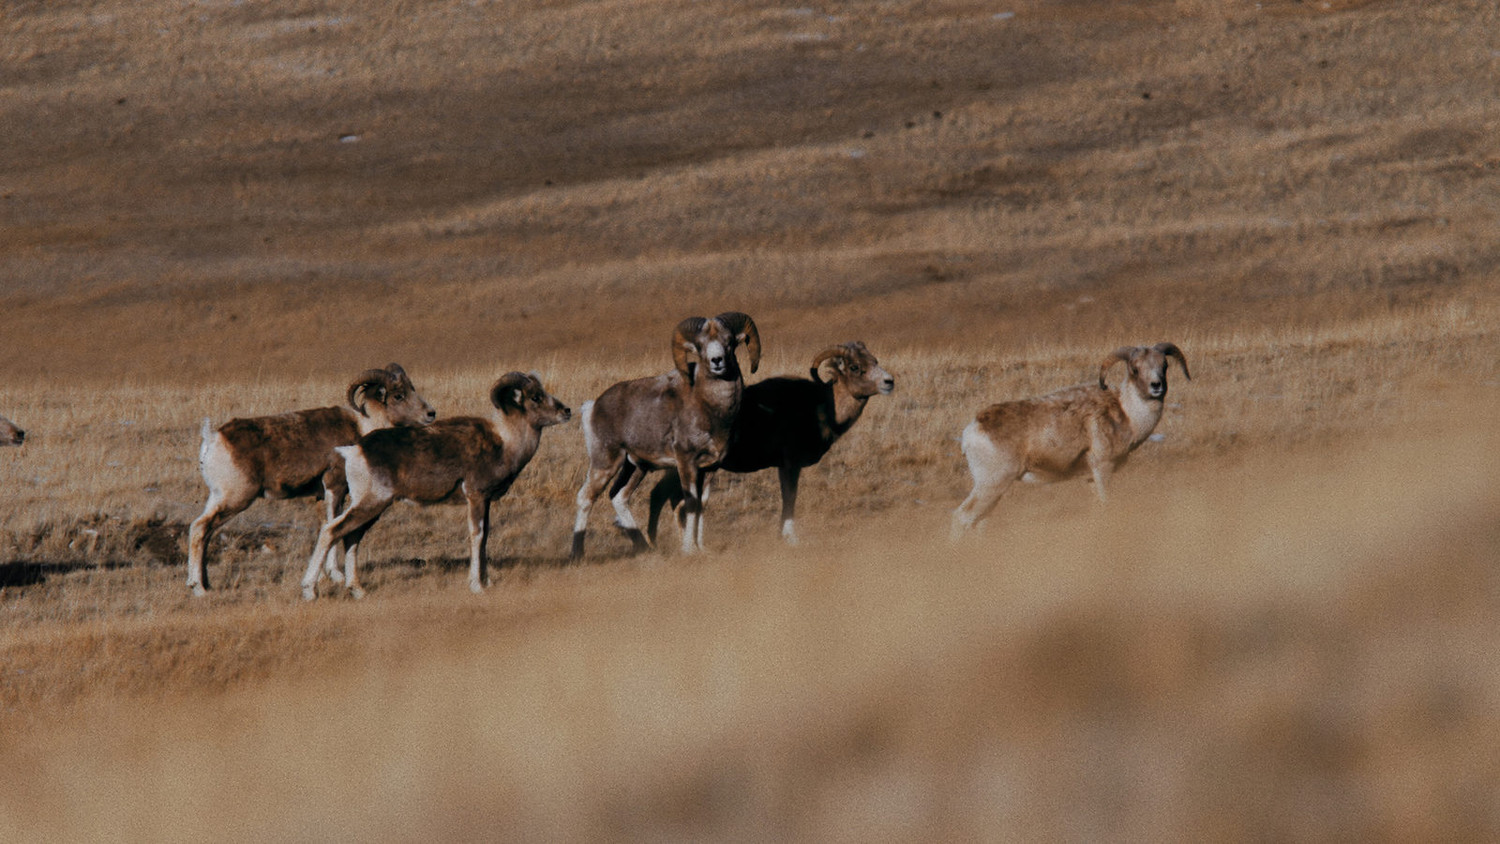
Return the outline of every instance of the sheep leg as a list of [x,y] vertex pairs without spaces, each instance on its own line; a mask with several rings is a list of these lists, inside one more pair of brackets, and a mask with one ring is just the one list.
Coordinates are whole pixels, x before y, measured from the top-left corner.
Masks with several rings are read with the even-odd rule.
[[973,480],[973,489],[967,498],[954,512],[951,528],[951,538],[955,541],[989,515],[1007,489],[1025,473],[1024,463],[1001,450],[972,424],[965,430],[962,441],[964,451]]
[[[340,516],[323,526],[302,582],[304,600],[316,600],[316,587],[321,575],[322,565],[329,554],[332,544],[357,530],[368,528],[385,510],[393,499],[375,501],[355,502]],[[363,596],[363,590],[359,587],[354,563],[346,549],[345,572],[345,588],[356,598]]]
[[583,557],[588,518],[595,502],[616,475],[620,472],[626,456],[622,450],[602,465],[592,460],[585,479],[577,494],[575,523],[569,559],[575,561]]
[[1101,453],[1096,449],[1091,449],[1089,456],[1089,463],[1098,498],[1101,503],[1107,503],[1106,484],[1111,474],[1113,464],[1106,458],[1095,458],[1095,454]]
[[1094,480],[1096,493],[1101,504],[1107,502],[1107,494],[1106,487],[1113,465],[1109,456],[1111,452],[1109,442],[1097,419],[1093,419],[1090,428],[1090,447],[1086,457]]
[[973,489],[970,494],[955,512],[952,527],[952,537],[955,541],[982,521],[987,518],[1005,492],[1014,481],[1014,477],[1006,477],[996,480],[976,481]]
[[344,584],[348,593],[355,599],[363,598],[365,593],[359,585],[357,578],[357,566],[358,550],[362,539],[372,524],[366,524],[348,533],[342,540],[344,559],[344,571],[335,582]]
[[796,501],[801,467],[789,464],[784,464],[778,467],[782,503],[781,516],[783,539],[790,545],[798,545],[798,540],[794,522]]
[[[347,494],[347,487],[337,487],[325,485],[325,524],[336,518],[342,505],[345,501]],[[345,543],[335,543],[330,549],[330,554],[325,558],[324,569],[325,575],[336,584],[344,582],[344,575],[341,569],[343,561],[339,559],[345,547]]]
[[611,489],[611,502],[616,514],[615,525],[632,541],[632,553],[639,553],[649,550],[651,546],[635,520],[629,508],[629,499],[646,475],[645,471],[628,459],[624,464]]
[[662,508],[670,504],[673,512],[678,518],[680,524],[683,495],[679,477],[674,470],[667,470],[652,489],[650,496],[647,535],[649,541],[654,544],[657,536]]
[[237,496],[232,500],[219,490],[213,489],[202,514],[192,522],[189,532],[189,546],[187,584],[195,596],[202,597],[210,587],[205,570],[205,560],[208,541],[212,534],[231,518],[249,507],[255,496]]
[[683,509],[685,516],[682,533],[682,550],[684,554],[694,554],[701,550],[698,531],[702,508],[700,470],[687,455],[678,455],[678,470],[684,495]]
[[703,547],[704,523],[704,511],[711,492],[711,480],[713,475],[713,471],[704,471],[700,478],[699,514],[696,527],[696,541],[700,551]]
[[481,593],[488,584],[486,549],[489,527],[490,500],[483,496],[470,497],[468,517],[470,540],[470,562],[469,585],[470,591],[476,594]]

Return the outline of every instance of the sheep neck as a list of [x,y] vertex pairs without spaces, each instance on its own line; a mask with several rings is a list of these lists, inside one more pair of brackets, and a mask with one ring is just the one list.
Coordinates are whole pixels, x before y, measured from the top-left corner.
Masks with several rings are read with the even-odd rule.
[[705,407],[721,418],[732,417],[737,414],[743,391],[743,382],[737,377],[730,379],[718,379],[706,377],[698,379],[693,389],[700,397]]
[[374,431],[392,426],[383,408],[376,406],[372,403],[367,408],[366,412],[368,415],[361,414],[350,411],[358,428],[361,437]]
[[1120,386],[1120,405],[1131,425],[1133,434],[1129,445],[1133,449],[1138,446],[1150,436],[1162,416],[1164,402],[1160,399],[1150,399],[1133,380],[1128,380]]
[[533,456],[539,445],[540,429],[533,425],[525,412],[507,412],[497,410],[493,415],[492,424],[496,435],[503,445],[504,459],[511,462],[518,461],[523,465]]
[[846,432],[855,424],[862,414],[868,401],[868,397],[855,397],[841,381],[831,387],[834,408],[833,433],[835,438]]

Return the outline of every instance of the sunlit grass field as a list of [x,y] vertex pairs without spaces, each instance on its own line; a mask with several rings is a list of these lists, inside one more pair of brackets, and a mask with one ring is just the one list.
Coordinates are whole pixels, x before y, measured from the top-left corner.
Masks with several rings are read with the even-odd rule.
[[[1500,548],[1500,288],[1495,197],[1499,12],[1491,4],[1110,2],[735,4],[692,2],[79,2],[12,4],[0,22],[0,412],[29,431],[23,448],[0,450],[0,840],[530,840],[1493,839],[1499,834],[1496,643]],[[210,548],[211,594],[194,600],[185,586],[185,530],[207,496],[196,470],[200,423],[339,403],[355,372],[399,361],[441,415],[484,414],[495,377],[523,369],[575,409],[615,381],[667,371],[675,322],[729,309],[753,314],[766,348],[759,377],[802,373],[822,347],[862,339],[898,382],[803,481],[795,549],[779,541],[774,475],[716,477],[702,557],[630,551],[599,506],[584,562],[565,562],[585,455],[577,422],[546,430],[537,457],[493,511],[491,589],[468,593],[463,510],[396,505],[361,547],[366,599],[301,602],[298,585],[322,510],[313,501],[259,502],[220,531]],[[1175,370],[1159,433],[1118,472],[1106,507],[1084,482],[1012,489],[978,537],[950,545],[947,520],[970,487],[957,433],[986,404],[1092,381],[1114,348],[1168,340],[1184,349],[1193,379]]]

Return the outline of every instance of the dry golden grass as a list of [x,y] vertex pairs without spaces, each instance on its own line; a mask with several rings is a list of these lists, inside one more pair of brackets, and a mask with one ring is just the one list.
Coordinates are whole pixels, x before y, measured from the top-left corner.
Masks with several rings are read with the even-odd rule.
[[884,520],[792,552],[760,542],[695,563],[670,560],[513,571],[487,596],[383,588],[370,601],[298,607],[276,602],[206,614],[184,629],[159,621],[106,621],[103,659],[116,665],[177,652],[202,659],[184,633],[216,638],[221,666],[282,648],[297,649],[275,678],[204,678],[69,709],[84,724],[9,753],[0,825],[9,836],[194,840],[232,830],[236,838],[466,838],[489,833],[555,839],[614,837],[889,838],[1105,837],[1478,838],[1492,836],[1496,677],[1485,656],[1495,648],[1496,440],[1434,426],[1429,435],[1382,445],[1283,454],[1238,468],[1213,457],[1147,477],[1122,474],[1119,506],[1005,521],[978,546],[955,550]]
[[[333,0],[76,2],[12,3],[0,17],[0,411],[29,429],[26,446],[0,452],[0,835],[19,840],[792,838],[830,840],[1067,838],[1488,840],[1500,836],[1495,670],[1500,287],[1497,283],[1495,5],[1481,2],[867,4]],[[513,492],[495,506],[497,585],[477,599],[463,587],[464,519],[454,508],[395,507],[365,542],[369,599],[300,605],[296,588],[320,510],[309,502],[260,502],[225,528],[211,551],[212,595],[193,601],[184,588],[182,533],[205,495],[195,469],[199,422],[338,402],[350,373],[397,359],[442,414],[477,413],[496,374],[525,368],[574,407],[616,380],[665,370],[667,331],[681,316],[731,309],[752,312],[767,344],[763,374],[796,373],[827,343],[864,339],[899,382],[805,480],[797,550],[777,541],[775,480],[720,476],[708,512],[708,558],[632,557],[599,512],[586,564],[563,563],[583,458],[577,426],[552,429]],[[983,404],[1087,381],[1114,346],[1162,340],[1183,346],[1195,379],[1176,376],[1160,433],[1120,474],[1108,509],[1081,483],[1013,490],[980,541],[946,546],[947,515],[969,488],[955,436]]]

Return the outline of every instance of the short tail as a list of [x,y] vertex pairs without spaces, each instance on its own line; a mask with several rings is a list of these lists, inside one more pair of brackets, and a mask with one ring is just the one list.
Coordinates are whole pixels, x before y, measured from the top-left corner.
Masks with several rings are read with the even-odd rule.
[[199,451],[199,462],[200,472],[205,471],[205,467],[208,460],[211,446],[214,441],[216,433],[209,418],[205,417],[203,420],[200,432],[202,438]]
[[974,443],[975,438],[981,435],[978,420],[970,422],[963,430],[960,438],[961,450],[965,457],[971,459],[971,449]]
[[343,472],[348,489],[349,501],[346,510],[365,497],[372,483],[372,473],[369,465],[358,445],[336,447],[334,450],[342,464]]

